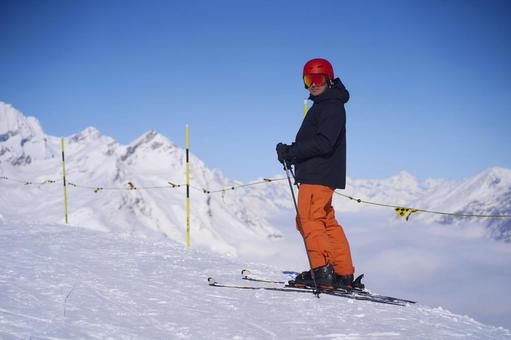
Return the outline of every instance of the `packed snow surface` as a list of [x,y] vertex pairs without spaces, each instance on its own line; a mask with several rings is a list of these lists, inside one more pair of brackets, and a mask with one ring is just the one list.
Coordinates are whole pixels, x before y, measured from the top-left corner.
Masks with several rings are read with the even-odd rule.
[[442,308],[431,308],[421,304],[400,307],[323,295],[318,299],[309,294],[240,290],[210,287],[206,280],[209,275],[221,281],[247,284],[240,279],[240,269],[248,267],[256,274],[279,279],[285,279],[282,268],[251,264],[205,252],[185,249],[182,245],[168,239],[146,240],[62,225],[25,225],[3,224],[0,230],[0,339],[65,339],[80,338],[103,339],[227,339],[439,339],[452,338],[475,339],[500,339],[511,338],[511,333],[505,329],[484,325],[466,316],[456,315]]

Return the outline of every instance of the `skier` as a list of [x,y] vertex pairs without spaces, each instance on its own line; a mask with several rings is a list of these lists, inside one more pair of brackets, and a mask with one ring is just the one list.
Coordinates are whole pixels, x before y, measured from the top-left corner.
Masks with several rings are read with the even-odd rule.
[[[290,145],[279,143],[276,148],[279,162],[295,166],[296,180],[299,184],[298,202],[297,229],[301,232],[306,244],[310,263],[316,283],[319,287],[352,288],[362,288],[361,277],[354,280],[354,271],[349,244],[342,227],[336,220],[331,198],[336,188],[344,190],[346,182],[346,117],[344,105],[349,99],[349,93],[339,78],[334,78],[333,68],[328,60],[317,58],[307,62],[303,69],[303,81],[310,94],[309,98],[314,104],[308,111],[295,138],[295,142]],[[315,286],[310,270],[298,275],[294,281],[296,286]]]

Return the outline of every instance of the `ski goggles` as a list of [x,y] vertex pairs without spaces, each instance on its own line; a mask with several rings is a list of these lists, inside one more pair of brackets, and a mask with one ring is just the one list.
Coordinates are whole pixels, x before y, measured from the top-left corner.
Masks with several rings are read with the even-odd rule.
[[326,74],[307,74],[303,76],[303,80],[306,88],[309,88],[312,84],[316,84],[318,86],[322,86],[326,84],[328,77]]

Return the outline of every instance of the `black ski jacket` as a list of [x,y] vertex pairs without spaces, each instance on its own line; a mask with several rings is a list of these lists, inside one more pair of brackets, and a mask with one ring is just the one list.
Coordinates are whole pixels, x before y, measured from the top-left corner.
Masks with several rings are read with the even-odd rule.
[[296,178],[299,183],[310,184],[319,184],[344,190],[346,183],[346,115],[344,105],[349,99],[349,93],[340,80],[336,78],[333,86],[326,89],[321,95],[309,97],[314,103],[306,115],[298,132],[294,143]]

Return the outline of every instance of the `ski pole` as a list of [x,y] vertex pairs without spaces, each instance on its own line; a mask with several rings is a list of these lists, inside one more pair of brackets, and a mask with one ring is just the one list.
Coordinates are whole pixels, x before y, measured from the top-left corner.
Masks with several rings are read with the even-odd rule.
[[65,223],[68,224],[68,202],[67,191],[66,172],[65,164],[64,147],[64,137],[61,137],[61,141],[62,161],[62,171],[63,177],[64,197],[65,219]]
[[[314,291],[314,295],[319,298],[320,291],[317,285],[313,268],[312,269],[312,264],[307,244],[305,238],[299,213],[297,203],[292,185],[288,167],[286,161],[283,162],[286,174],[291,192],[292,197],[296,212],[296,220],[298,228],[304,242],[304,244],[311,271],[311,276],[313,280],[315,289]],[[293,176],[294,178],[294,173]]]

